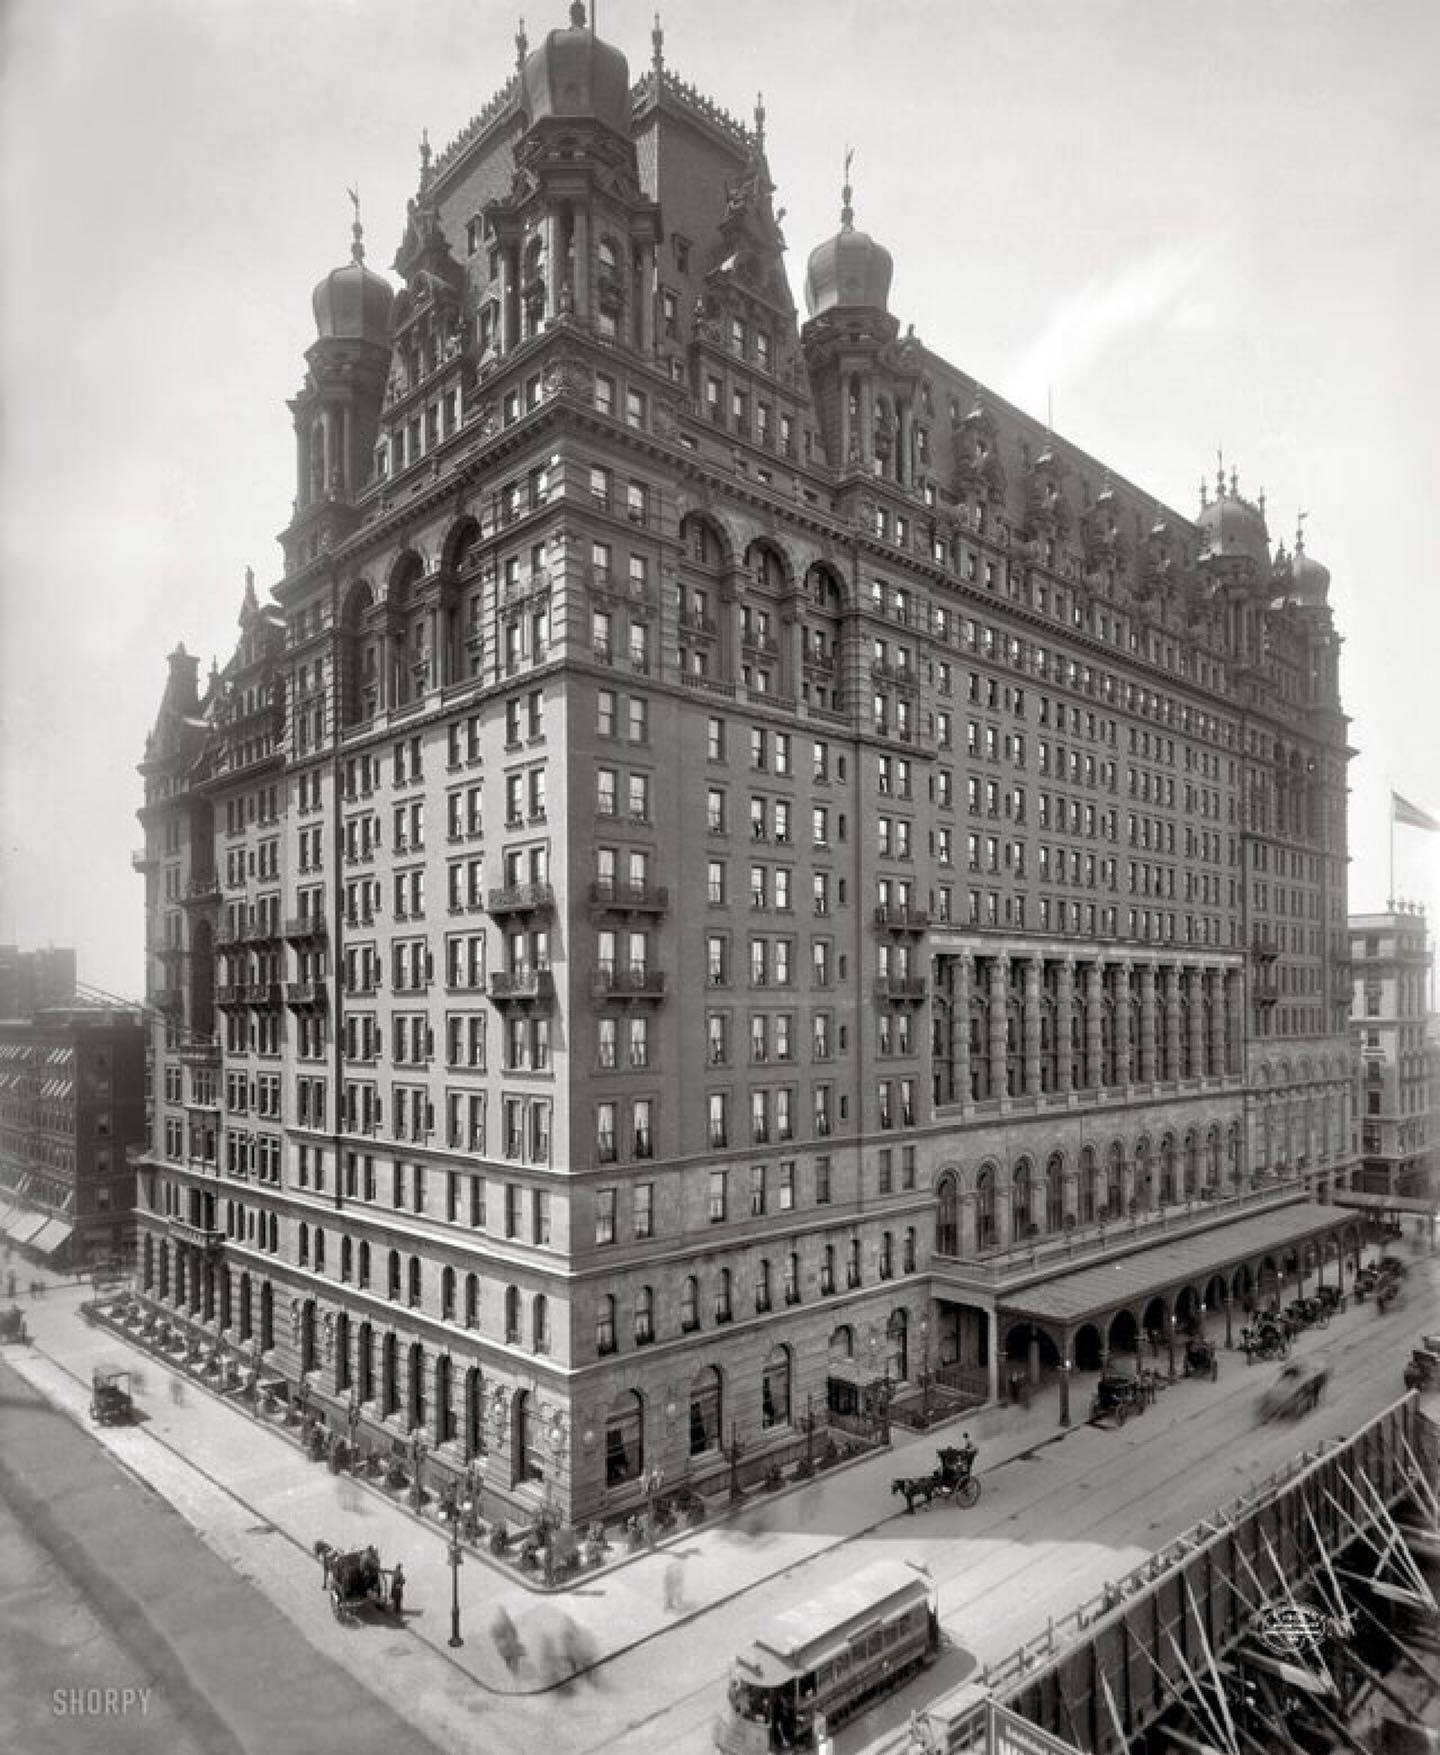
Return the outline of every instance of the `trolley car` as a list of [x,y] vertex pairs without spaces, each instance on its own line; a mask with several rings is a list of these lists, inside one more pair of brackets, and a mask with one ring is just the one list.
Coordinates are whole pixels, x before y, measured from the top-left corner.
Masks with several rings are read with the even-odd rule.
[[726,1755],[768,1755],[772,1751],[814,1747],[817,1715],[830,1727],[853,1714],[870,1698],[899,1686],[911,1673],[934,1659],[939,1647],[939,1620],[929,1576],[910,1562],[881,1561],[861,1569],[830,1591],[774,1617],[733,1664],[726,1710],[714,1728],[714,1745]]

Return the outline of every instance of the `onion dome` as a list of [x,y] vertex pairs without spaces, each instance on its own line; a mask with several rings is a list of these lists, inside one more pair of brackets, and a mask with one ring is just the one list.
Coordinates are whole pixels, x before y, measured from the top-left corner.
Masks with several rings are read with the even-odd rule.
[[1330,580],[1330,571],[1305,552],[1302,528],[1297,535],[1292,571],[1293,577],[1292,593],[1297,603],[1304,607],[1321,608],[1327,605]]
[[358,217],[358,200],[352,192],[356,207],[350,263],[331,271],[316,287],[311,299],[319,338],[323,340],[357,340],[388,346],[390,339],[390,321],[394,292],[387,280],[364,266],[363,230]]
[[525,58],[520,72],[523,106],[531,124],[553,118],[597,120],[628,139],[631,133],[631,88],[627,60],[619,50],[597,38],[592,28],[586,25],[585,6],[577,0],[570,7],[570,27],[550,31],[541,46]]
[[853,225],[852,189],[848,179],[851,154],[847,154],[840,232],[814,249],[808,261],[805,291],[808,312],[812,318],[837,307],[886,311],[894,262],[888,250]]
[[1258,505],[1239,496],[1236,472],[1232,470],[1227,489],[1223,469],[1217,473],[1215,498],[1209,499],[1202,486],[1202,509],[1195,523],[1201,535],[1200,559],[1252,559],[1265,574],[1270,570],[1269,541],[1262,500]]

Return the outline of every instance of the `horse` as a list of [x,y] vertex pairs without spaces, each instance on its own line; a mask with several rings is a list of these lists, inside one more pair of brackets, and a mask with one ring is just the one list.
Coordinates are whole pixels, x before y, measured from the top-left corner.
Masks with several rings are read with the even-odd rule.
[[914,1515],[914,1500],[922,1496],[928,1506],[941,1486],[937,1474],[923,1477],[902,1477],[892,1480],[891,1494],[903,1494],[906,1500],[906,1514]]

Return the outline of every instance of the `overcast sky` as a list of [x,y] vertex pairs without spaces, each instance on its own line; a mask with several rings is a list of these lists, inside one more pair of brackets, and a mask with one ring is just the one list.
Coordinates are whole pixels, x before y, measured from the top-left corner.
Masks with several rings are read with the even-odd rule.
[[[884,0],[672,0],[662,7],[668,64],[746,120],[761,86],[797,299],[810,247],[836,228],[843,147],[854,144],[857,219],[895,254],[891,308],[935,350],[1040,416],[1052,398],[1055,428],[1167,503],[1193,514],[1220,445],[1249,493],[1267,490],[1272,538],[1292,539],[1303,507],[1311,553],[1330,567],[1352,731],[1351,910],[1385,904],[1389,786],[1440,815],[1440,321],[1440,7],[1427,0]],[[129,869],[142,786],[135,771],[176,641],[209,659],[230,654],[246,564],[273,583],[295,478],[287,400],[301,384],[314,282],[348,256],[348,184],[360,185],[371,266],[389,268],[415,181],[421,127],[442,147],[505,79],[513,63],[516,10],[483,0],[11,0],[3,7],[0,542],[0,941],[75,944],[83,980],[130,995],[143,991],[142,880]],[[1440,836],[1396,831],[1396,889],[1440,908]],[[650,56],[651,0],[603,0],[598,24],[639,72]],[[524,0],[532,42],[566,18],[566,0]]]

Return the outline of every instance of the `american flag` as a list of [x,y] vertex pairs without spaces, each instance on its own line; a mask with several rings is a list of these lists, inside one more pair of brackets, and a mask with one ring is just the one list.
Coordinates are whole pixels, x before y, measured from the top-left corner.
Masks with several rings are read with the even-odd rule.
[[1392,789],[1392,821],[1428,831],[1440,832],[1440,820],[1408,801]]

